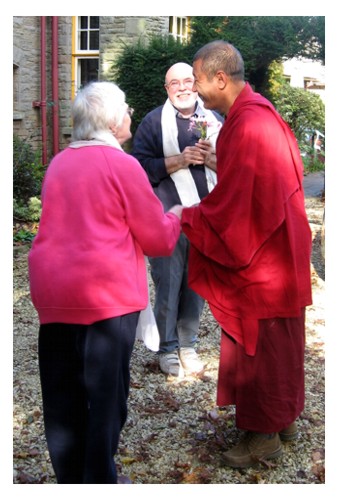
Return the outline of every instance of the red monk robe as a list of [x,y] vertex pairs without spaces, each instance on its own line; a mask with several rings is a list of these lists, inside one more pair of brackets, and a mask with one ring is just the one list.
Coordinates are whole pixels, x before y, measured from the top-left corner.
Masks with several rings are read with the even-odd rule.
[[[296,141],[290,129],[266,99],[252,91],[251,86],[247,84],[230,109],[217,141],[217,165],[218,183],[212,192],[196,206],[184,209],[182,217],[182,229],[191,243],[189,265],[189,286],[207,300],[212,312],[224,331],[235,340],[237,345],[222,333],[217,405],[236,404],[237,422],[244,429],[260,432],[276,432],[290,424],[302,411],[304,403],[304,327],[303,314],[305,306],[312,304],[310,275],[311,233],[305,210],[302,182],[303,167]],[[281,401],[285,392],[286,401],[280,404],[281,408],[267,409],[269,397]],[[272,336],[269,348],[262,335]],[[256,397],[261,399],[261,407],[256,410]],[[266,357],[271,362],[269,368],[265,362]],[[247,411],[247,406],[252,406],[252,412]],[[235,353],[229,351],[236,345]],[[269,372],[276,368],[277,374]],[[254,382],[246,384],[248,379]]]

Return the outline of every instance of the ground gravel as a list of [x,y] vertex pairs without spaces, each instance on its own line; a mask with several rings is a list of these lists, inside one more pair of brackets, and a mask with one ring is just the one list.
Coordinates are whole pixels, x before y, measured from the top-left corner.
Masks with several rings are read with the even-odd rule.
[[[135,484],[325,484],[325,267],[322,255],[321,234],[325,199],[321,197],[306,198],[306,207],[313,236],[312,271],[313,305],[307,308],[306,383],[306,403],[304,411],[299,420],[300,439],[294,443],[284,444],[284,455],[273,463],[259,463],[256,467],[243,470],[234,470],[222,464],[222,452],[236,443],[241,434],[235,427],[234,408],[229,407],[222,411],[216,407],[216,387],[218,364],[220,330],[206,306],[202,319],[198,351],[206,366],[204,372],[197,377],[168,378],[160,372],[156,355],[144,347],[143,342],[137,341],[132,358],[131,379],[128,420],[122,433],[116,462],[121,473],[129,475]],[[27,269],[27,255],[30,245],[14,245],[14,340],[13,471],[13,484],[52,484],[56,482],[45,442],[38,371],[37,348],[38,317],[30,302]],[[153,300],[153,289],[151,284],[151,300]]]

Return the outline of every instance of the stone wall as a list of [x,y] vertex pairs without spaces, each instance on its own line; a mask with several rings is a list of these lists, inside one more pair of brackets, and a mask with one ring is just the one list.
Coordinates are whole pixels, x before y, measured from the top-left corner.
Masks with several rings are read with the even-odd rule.
[[72,20],[71,16],[60,16],[58,24],[58,42],[59,46],[58,53],[58,61],[59,101],[59,131],[60,149],[63,149],[69,142],[71,135],[71,114],[72,92]]
[[[27,139],[34,149],[42,149],[41,101],[41,18],[36,16],[13,17],[13,132],[23,139]],[[58,29],[59,46],[58,53],[58,90],[59,98],[58,103],[53,102],[52,87],[52,75],[51,54],[52,40],[51,17],[46,17],[46,94],[47,126],[47,140],[48,160],[51,156],[53,151],[52,110],[54,105],[58,104],[59,122],[59,146],[61,150],[68,142],[71,123],[70,113],[71,99],[71,50],[72,30],[71,17],[59,17]]]
[[[41,101],[41,18],[36,16],[13,16],[13,132],[19,136],[28,140],[36,149],[42,148],[41,127],[41,107],[33,104]],[[99,78],[103,80],[109,71],[114,60],[124,44],[137,42],[140,38],[145,39],[152,34],[168,34],[169,16],[138,17],[102,16],[100,20],[100,51]],[[72,16],[58,16],[58,97],[59,135],[59,148],[63,149],[69,142],[71,133],[72,71]],[[47,58],[46,64],[47,82],[47,97],[46,101],[47,115],[47,132],[48,162],[53,154],[52,131],[52,109],[53,105],[51,64],[52,32],[51,24],[52,18],[48,16],[46,20],[46,36]]]
[[40,101],[41,97],[40,84],[40,17],[28,16],[26,17],[13,17],[13,125],[14,133],[23,138],[28,138],[31,143],[36,147],[41,141],[41,124],[39,108],[33,106],[33,102]]
[[100,76],[103,80],[109,72],[112,64],[124,45],[131,43],[135,43],[140,39],[146,42],[147,37],[156,34],[167,34],[169,27],[169,17],[116,17],[102,16],[100,19]]

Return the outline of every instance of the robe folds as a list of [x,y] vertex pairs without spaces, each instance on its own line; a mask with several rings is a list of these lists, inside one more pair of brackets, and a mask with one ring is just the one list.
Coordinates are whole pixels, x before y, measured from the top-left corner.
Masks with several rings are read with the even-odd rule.
[[274,318],[294,318],[302,316],[302,310],[312,302],[310,262],[312,237],[305,210],[303,187],[303,167],[296,140],[288,125],[282,119],[268,100],[253,91],[248,82],[230,109],[217,140],[217,170],[218,182],[212,192],[197,205],[183,210],[182,230],[191,242],[189,265],[189,286],[208,301],[212,313],[223,329],[244,347],[246,354],[255,355],[258,337],[259,320]]

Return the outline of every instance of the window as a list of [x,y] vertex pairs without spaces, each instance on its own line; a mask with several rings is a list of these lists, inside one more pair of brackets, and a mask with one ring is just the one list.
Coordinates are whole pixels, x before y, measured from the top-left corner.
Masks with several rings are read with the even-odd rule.
[[16,111],[18,110],[19,102],[19,78],[18,73],[19,75],[19,67],[17,64],[13,63],[13,100],[14,110]]
[[76,79],[77,83],[76,88],[79,89],[88,83],[92,81],[97,81],[98,77],[98,58],[91,58],[87,57],[85,58],[77,58],[77,77]]
[[99,16],[78,16],[77,42],[77,47],[79,51],[99,51]]
[[77,16],[73,18],[74,45],[73,50],[73,89],[72,93],[73,95],[82,87],[89,82],[98,80],[99,62],[99,16]]
[[182,41],[186,41],[188,36],[188,17],[169,16],[169,34],[175,38],[176,39]]
[[13,120],[19,120],[23,119],[23,114],[21,109],[20,98],[20,69],[18,64],[14,63],[13,64]]

